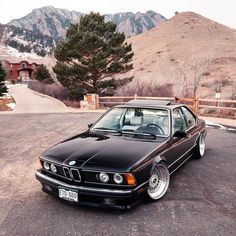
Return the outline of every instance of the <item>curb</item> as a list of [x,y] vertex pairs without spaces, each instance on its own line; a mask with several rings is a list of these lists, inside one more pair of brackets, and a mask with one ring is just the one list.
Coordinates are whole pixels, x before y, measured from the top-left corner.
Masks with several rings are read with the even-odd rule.
[[222,118],[212,117],[208,117],[200,116],[200,118],[205,120],[206,121],[207,121],[212,124],[215,124],[219,126],[234,127],[236,128],[236,120],[232,119]]

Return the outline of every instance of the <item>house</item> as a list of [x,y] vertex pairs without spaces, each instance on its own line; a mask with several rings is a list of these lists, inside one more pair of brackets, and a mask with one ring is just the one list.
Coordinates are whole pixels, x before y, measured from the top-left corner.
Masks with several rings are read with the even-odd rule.
[[33,79],[35,79],[34,74],[37,69],[40,65],[36,63],[30,63],[27,61],[21,61],[17,63],[12,63],[8,61],[5,61],[5,67],[10,73],[9,78],[10,76],[11,81],[18,82]]

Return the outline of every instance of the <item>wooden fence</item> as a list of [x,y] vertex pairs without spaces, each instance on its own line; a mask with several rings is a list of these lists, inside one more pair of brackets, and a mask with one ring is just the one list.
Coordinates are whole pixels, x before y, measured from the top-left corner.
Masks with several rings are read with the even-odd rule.
[[109,107],[127,102],[130,100],[135,99],[156,100],[161,100],[174,101],[188,105],[188,106],[198,114],[199,114],[200,109],[213,109],[220,110],[218,109],[225,110],[229,110],[235,112],[236,112],[236,100],[213,99],[188,98],[168,97],[142,97],[135,95],[133,96],[126,96],[98,97],[98,101],[97,103],[99,107]]

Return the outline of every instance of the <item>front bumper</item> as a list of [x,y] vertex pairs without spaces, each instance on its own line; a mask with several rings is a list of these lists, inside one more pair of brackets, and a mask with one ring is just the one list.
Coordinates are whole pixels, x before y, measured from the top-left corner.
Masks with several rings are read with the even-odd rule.
[[43,191],[56,197],[59,197],[58,187],[62,187],[68,189],[74,190],[78,191],[79,197],[79,202],[74,204],[87,205],[100,206],[105,207],[109,207],[121,209],[128,209],[132,207],[138,203],[140,199],[141,194],[146,190],[146,183],[139,186],[134,189],[116,189],[102,188],[85,186],[81,186],[69,184],[57,179],[51,177],[45,174],[41,170],[37,170],[35,174],[37,181],[41,182]]

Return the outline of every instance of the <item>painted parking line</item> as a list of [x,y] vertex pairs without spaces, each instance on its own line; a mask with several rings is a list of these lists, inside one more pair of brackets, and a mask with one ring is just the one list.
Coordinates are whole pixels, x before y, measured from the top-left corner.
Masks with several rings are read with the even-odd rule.
[[206,120],[205,120],[207,127],[211,127],[221,129],[226,129],[226,127],[220,124],[214,123],[210,121]]
[[228,131],[236,131],[236,128],[227,128]]

